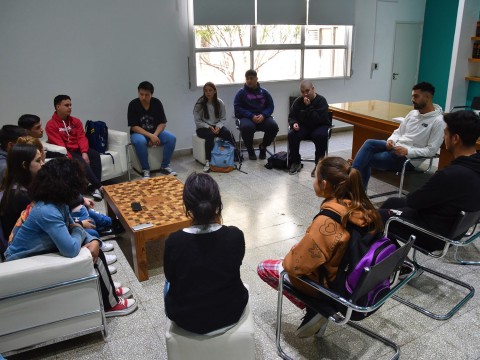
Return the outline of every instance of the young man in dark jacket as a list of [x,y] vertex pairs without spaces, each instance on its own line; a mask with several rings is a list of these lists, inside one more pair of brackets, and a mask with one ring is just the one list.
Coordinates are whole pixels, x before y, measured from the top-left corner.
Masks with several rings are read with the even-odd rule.
[[[328,115],[328,103],[324,97],[316,93],[313,84],[310,80],[302,80],[300,87],[300,91],[302,95],[295,100],[291,107],[288,120],[290,128],[288,135],[288,140],[290,152],[290,158],[291,164],[289,172],[292,175],[298,173],[301,169],[301,157],[299,152],[300,142],[307,139],[312,140],[315,145],[315,165],[318,163],[319,159],[324,157],[326,151],[328,139],[328,130],[330,126],[330,121]],[[315,166],[310,176],[315,177]]]
[[253,149],[253,139],[255,131],[264,131],[263,141],[259,146],[259,159],[266,159],[266,148],[271,144],[279,130],[279,128],[272,116],[274,109],[274,103],[272,97],[268,91],[259,85],[256,70],[248,70],[245,74],[246,81],[244,87],[237,92],[234,101],[235,116],[240,120],[240,131],[249,155],[249,160],[256,160],[257,157]]
[[[451,164],[443,169],[436,172],[424,186],[417,190],[408,194],[406,198],[388,198],[379,210],[385,223],[390,216],[399,216],[408,219],[425,228],[444,236],[448,235],[461,211],[473,212],[480,210],[480,155],[476,149],[476,142],[480,135],[480,117],[471,111],[459,111],[443,115],[446,126],[444,133],[445,148],[454,156]],[[424,236],[418,235],[415,244],[430,251],[442,249],[444,245],[442,241]],[[408,235],[401,230],[397,230],[399,235],[403,237]]]

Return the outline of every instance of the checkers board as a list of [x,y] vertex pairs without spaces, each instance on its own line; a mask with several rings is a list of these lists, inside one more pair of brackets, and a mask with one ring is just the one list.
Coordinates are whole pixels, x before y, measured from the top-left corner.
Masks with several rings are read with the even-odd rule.
[[[148,267],[145,246],[146,241],[163,239],[172,232],[179,230],[190,225],[191,221],[185,216],[182,197],[184,184],[174,176],[160,176],[148,179],[144,179],[105,186],[104,191],[105,199],[109,216],[116,216],[123,225],[131,240],[134,270],[139,280],[143,281],[148,279]],[[153,226],[137,231],[133,230],[133,226],[150,222]],[[134,212],[131,207],[131,202],[139,202],[142,207],[142,211]]]

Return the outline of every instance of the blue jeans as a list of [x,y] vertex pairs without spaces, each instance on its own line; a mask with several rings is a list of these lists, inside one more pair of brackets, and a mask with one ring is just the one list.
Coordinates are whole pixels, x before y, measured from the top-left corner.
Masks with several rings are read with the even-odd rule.
[[96,228],[94,229],[85,229],[85,231],[96,238],[100,237],[98,231],[102,231],[112,226],[112,219],[108,216],[97,212],[91,209],[88,209],[84,206],[82,206],[79,211],[75,212],[71,212],[71,217],[82,221],[83,220],[92,219]]
[[[148,139],[144,135],[136,133],[131,133],[131,141],[134,146],[139,160],[143,170],[149,170],[150,168],[148,161]],[[169,166],[171,158],[175,149],[176,141],[176,137],[171,133],[165,130],[158,135],[158,137],[163,147],[163,158],[161,166],[163,169]]]
[[[380,140],[368,139],[362,146],[356,155],[352,165],[352,167],[356,169],[360,172],[364,188],[366,191],[371,173],[371,169],[372,167],[378,170],[387,171],[401,171],[404,163],[408,159],[404,156],[397,156],[393,150],[387,150],[386,147],[387,142],[384,140]],[[412,166],[406,169],[411,169],[414,167]]]

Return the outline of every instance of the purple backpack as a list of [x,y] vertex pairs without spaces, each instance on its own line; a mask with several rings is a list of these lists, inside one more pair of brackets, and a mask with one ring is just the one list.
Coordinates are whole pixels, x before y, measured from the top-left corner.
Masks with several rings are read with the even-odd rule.
[[[388,238],[384,237],[382,233],[372,233],[351,223],[347,223],[347,230],[350,234],[350,240],[347,249],[338,269],[337,275],[333,282],[329,283],[329,287],[338,294],[347,299],[351,299],[353,293],[359,283],[365,267],[373,266],[392,254],[398,248],[397,244]],[[370,291],[355,302],[358,306],[369,306],[375,303],[375,299],[382,296],[390,290],[390,281],[387,279],[376,286]],[[341,225],[341,217],[336,213],[326,209],[322,209],[317,216],[322,215],[327,216]],[[373,313],[362,313],[354,312],[352,315],[352,320],[359,320],[368,316]],[[345,308],[337,303],[341,307],[335,310],[341,311]]]

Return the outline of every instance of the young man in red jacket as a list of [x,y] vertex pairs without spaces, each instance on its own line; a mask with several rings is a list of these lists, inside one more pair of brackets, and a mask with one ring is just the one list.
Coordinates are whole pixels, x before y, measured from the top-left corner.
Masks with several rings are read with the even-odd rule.
[[54,99],[55,112],[53,114],[51,119],[47,122],[45,130],[48,138],[48,143],[58,145],[66,148],[68,157],[76,159],[83,163],[88,181],[93,185],[94,189],[92,195],[95,200],[99,201],[103,199],[103,187],[100,181],[101,177],[102,167],[99,153],[93,149],[89,148],[89,144],[85,134],[83,125],[80,119],[71,116],[71,98],[67,95],[57,95]]

